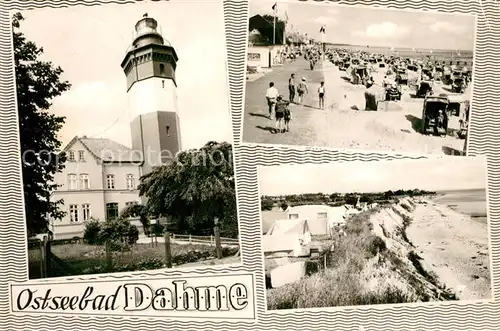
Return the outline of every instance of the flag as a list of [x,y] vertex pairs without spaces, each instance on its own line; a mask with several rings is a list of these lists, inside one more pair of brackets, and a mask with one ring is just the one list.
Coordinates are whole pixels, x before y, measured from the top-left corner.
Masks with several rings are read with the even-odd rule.
[[272,7],[273,10],[276,14],[277,10],[277,4],[276,1]]
[[325,26],[322,26],[320,29],[320,33],[326,34],[324,33],[326,33],[326,29]]

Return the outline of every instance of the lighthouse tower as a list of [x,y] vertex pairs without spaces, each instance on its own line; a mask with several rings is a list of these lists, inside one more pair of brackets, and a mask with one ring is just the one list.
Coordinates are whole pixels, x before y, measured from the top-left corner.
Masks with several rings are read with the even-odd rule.
[[121,66],[126,76],[128,100],[132,141],[132,148],[143,153],[144,161],[143,169],[144,173],[150,172],[153,167],[169,162],[181,148],[179,121],[177,102],[175,71],[178,58],[175,50],[168,41],[164,39],[157,29],[158,25],[156,20],[144,14],[143,18],[135,24],[135,37],[131,46],[122,61]]

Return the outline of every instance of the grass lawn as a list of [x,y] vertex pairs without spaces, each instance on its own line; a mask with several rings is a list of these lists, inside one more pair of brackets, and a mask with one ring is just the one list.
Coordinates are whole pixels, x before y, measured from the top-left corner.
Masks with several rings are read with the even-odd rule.
[[[95,246],[78,243],[73,244],[57,245],[52,246],[52,253],[63,261],[64,266],[53,262],[52,265],[53,276],[63,276],[100,273],[109,272],[106,268],[105,254],[105,250],[104,246]],[[147,270],[157,269],[165,267],[165,247],[163,243],[158,243],[157,247],[152,247],[151,244],[137,244],[132,247],[131,251],[125,252],[113,252],[113,270],[110,272],[117,272]],[[171,244],[172,263],[173,267],[180,266],[190,266],[197,263],[215,264],[232,263],[233,259],[239,261],[239,257],[233,257],[238,248],[223,248],[223,259],[219,260],[215,259],[215,247],[206,245],[189,245]],[[36,278],[40,278],[40,264],[38,252],[34,249],[29,249],[29,269],[30,279]]]

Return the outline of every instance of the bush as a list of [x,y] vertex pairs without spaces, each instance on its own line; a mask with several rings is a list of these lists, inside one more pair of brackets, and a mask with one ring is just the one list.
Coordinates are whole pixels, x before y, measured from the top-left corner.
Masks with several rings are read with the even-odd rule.
[[87,244],[94,245],[104,245],[109,241],[111,250],[116,251],[122,251],[129,250],[131,246],[135,244],[139,238],[139,231],[136,226],[131,224],[129,220],[123,219],[116,219],[112,220],[108,220],[104,222],[100,222],[97,220],[91,220],[85,224],[84,240]]
[[286,210],[288,207],[288,203],[285,201],[283,201],[280,206],[283,210]]
[[166,228],[166,226],[162,224],[157,223],[152,225],[152,234],[156,236],[162,236]]
[[345,204],[351,205],[354,206],[356,205],[358,200],[357,197],[353,196],[346,196],[345,200]]
[[366,241],[365,251],[369,253],[371,257],[375,256],[379,253],[384,251],[387,247],[385,241],[381,238],[377,236],[372,236]]
[[99,234],[101,229],[101,225],[99,221],[95,219],[91,219],[91,220],[85,223],[85,227],[83,239],[84,239],[84,242],[90,245],[96,245],[100,244],[99,239]]

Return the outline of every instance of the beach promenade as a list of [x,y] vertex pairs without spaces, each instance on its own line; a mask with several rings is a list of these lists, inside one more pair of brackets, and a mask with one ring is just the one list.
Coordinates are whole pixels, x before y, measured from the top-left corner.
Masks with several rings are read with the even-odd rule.
[[[321,63],[314,70],[310,70],[308,61],[300,58],[293,62],[274,67],[272,71],[252,82],[247,82],[244,116],[244,120],[243,141],[271,144],[302,145],[314,145],[318,139],[315,133],[311,128],[316,126],[318,117],[321,117],[321,111],[317,109],[318,103],[317,87],[324,78]],[[303,77],[305,77],[309,88],[309,93],[304,96],[303,105],[290,104],[292,115],[291,128],[290,132],[274,134],[272,132],[275,127],[275,121],[268,118],[268,112],[265,94],[270,82],[274,82],[276,87],[286,100],[289,100],[288,81],[292,73],[295,73],[295,78],[297,85]]]
[[[414,152],[436,154],[456,154],[464,150],[464,140],[451,136],[442,136],[424,135],[419,132],[422,114],[423,100],[411,97],[411,92],[407,87],[401,101],[390,103],[385,111],[383,107],[377,111],[364,111],[365,104],[364,95],[366,88],[362,85],[352,85],[345,71],[341,71],[329,61],[319,64],[315,70],[310,70],[307,61],[300,58],[292,62],[275,68],[269,73],[256,80],[247,82],[244,116],[243,142],[251,143],[310,146],[347,149],[380,150],[392,152]],[[276,123],[268,118],[265,93],[270,81],[274,82],[279,92],[288,100],[288,80],[291,73],[295,73],[297,82],[303,77],[307,77],[310,93],[305,97],[304,105],[291,105],[292,115],[291,132],[273,135],[272,130]],[[326,93],[325,110],[318,108],[317,88],[321,80],[325,81]],[[458,126],[454,118],[450,120],[450,127]],[[374,78],[380,78],[383,73],[373,73]]]

